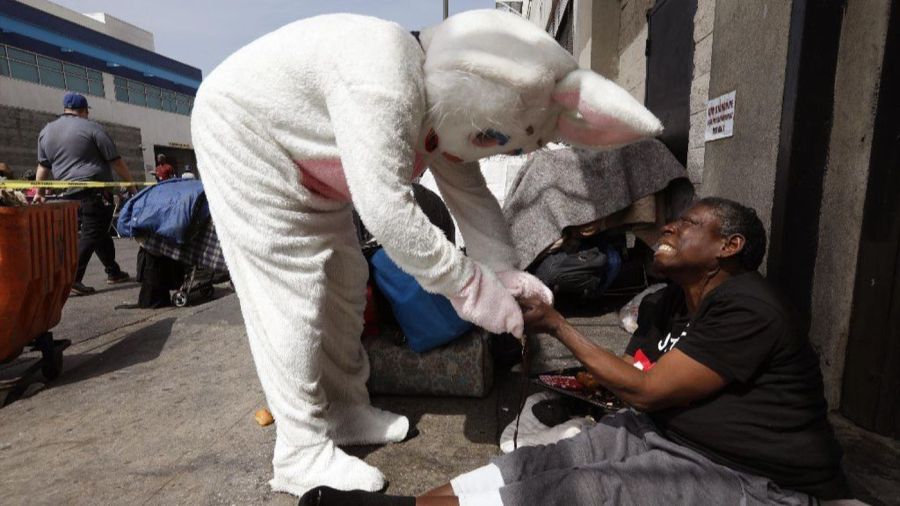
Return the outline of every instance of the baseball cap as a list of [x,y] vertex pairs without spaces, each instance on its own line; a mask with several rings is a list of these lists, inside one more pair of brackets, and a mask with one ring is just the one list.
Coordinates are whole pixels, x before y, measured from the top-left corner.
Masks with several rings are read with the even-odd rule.
[[84,109],[88,108],[88,104],[87,100],[83,95],[73,92],[69,92],[64,96],[63,103],[64,108],[69,109]]

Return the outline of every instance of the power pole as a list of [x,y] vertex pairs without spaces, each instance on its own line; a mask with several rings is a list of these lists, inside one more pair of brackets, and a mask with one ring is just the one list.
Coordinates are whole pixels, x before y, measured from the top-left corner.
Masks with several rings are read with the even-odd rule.
[[448,18],[449,4],[449,0],[443,0],[443,19],[447,19]]

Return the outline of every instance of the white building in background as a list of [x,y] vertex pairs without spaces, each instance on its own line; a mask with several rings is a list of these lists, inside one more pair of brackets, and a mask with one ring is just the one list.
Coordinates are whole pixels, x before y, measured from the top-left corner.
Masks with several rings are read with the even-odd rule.
[[506,11],[521,15],[523,14],[523,8],[524,0],[513,0],[511,1],[496,1],[495,5],[497,9]]
[[45,123],[62,111],[62,98],[67,90],[76,91],[87,96],[91,109],[91,118],[105,124],[116,142],[120,152],[137,179],[145,179],[148,170],[154,167],[156,154],[165,153],[180,171],[185,165],[196,166],[190,135],[190,114],[195,94],[202,78],[201,70],[156,53],[152,33],[104,13],[82,14],[45,0],[2,0],[0,4],[0,150],[0,161],[8,163],[17,175],[36,166],[36,136]]

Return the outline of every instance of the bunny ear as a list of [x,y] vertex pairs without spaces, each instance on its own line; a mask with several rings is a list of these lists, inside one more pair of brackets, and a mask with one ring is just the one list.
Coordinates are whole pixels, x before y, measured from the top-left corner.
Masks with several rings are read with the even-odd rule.
[[591,71],[580,69],[571,72],[556,85],[552,98],[564,107],[557,124],[558,139],[580,146],[597,148],[601,147],[608,148],[620,146],[633,142],[645,137],[655,136],[661,133],[663,128],[659,120],[648,110],[626,91],[614,83]]

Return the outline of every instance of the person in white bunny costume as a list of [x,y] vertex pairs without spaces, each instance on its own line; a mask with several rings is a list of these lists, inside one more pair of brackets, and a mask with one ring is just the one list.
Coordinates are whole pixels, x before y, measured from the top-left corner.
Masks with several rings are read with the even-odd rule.
[[[407,418],[372,407],[365,384],[369,374],[368,359],[360,341],[368,268],[358,245],[351,216],[352,206],[392,259],[429,291],[447,296],[461,317],[490,331],[523,336],[523,318],[515,296],[539,295],[549,302],[552,294],[535,278],[518,270],[500,208],[486,187],[476,160],[495,154],[530,152],[555,139],[591,147],[616,147],[661,131],[660,122],[626,92],[593,72],[578,69],[575,60],[546,33],[516,15],[490,10],[464,12],[422,32],[419,38],[392,22],[351,14],[328,15],[297,21],[258,39],[230,56],[203,81],[196,98],[192,118],[192,135],[212,215],[239,299],[256,368],[276,423],[273,489],[299,495],[320,484],[340,489],[380,490],[386,482],[379,471],[335,446],[400,442],[410,429]],[[429,166],[466,242],[468,257],[455,248],[415,205],[410,183]]]

